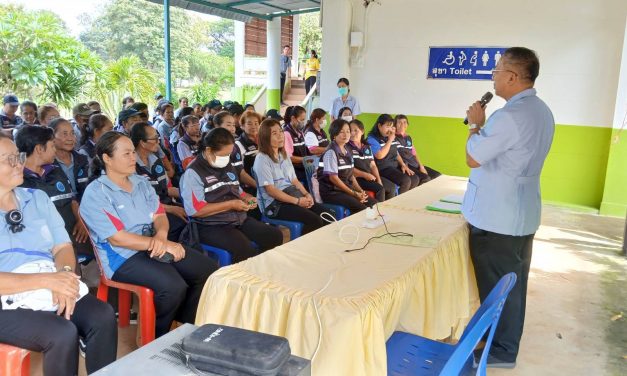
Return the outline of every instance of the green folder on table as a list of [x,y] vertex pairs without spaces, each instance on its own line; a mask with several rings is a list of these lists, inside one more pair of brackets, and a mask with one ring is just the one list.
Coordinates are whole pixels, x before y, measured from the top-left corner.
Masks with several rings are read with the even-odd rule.
[[460,214],[461,212],[461,204],[440,201],[436,201],[426,206],[426,209],[431,211],[435,211],[456,214]]
[[462,195],[448,195],[440,199],[440,201],[445,202],[458,204],[462,204],[464,196]]

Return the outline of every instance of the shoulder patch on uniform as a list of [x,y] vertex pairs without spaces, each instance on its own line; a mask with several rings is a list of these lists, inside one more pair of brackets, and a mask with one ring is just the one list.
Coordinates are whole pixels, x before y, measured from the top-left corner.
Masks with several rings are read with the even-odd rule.
[[236,178],[235,174],[231,173],[232,172],[227,172],[227,176],[233,181],[237,180],[236,179]]
[[56,186],[57,190],[61,192],[65,192],[66,189],[62,182],[58,181],[56,184]]

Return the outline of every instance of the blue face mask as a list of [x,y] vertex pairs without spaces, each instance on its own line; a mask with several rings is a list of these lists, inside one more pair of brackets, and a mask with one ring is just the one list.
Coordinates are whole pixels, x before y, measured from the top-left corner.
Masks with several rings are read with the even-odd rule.
[[344,96],[348,94],[348,87],[341,87],[337,89],[339,90],[338,91],[340,96]]

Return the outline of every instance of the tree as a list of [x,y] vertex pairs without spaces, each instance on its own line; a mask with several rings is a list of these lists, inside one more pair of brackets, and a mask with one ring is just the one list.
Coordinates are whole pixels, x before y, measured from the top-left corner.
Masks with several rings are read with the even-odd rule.
[[300,15],[299,22],[299,56],[306,56],[310,50],[314,49],[317,53],[320,59],[322,55],[322,31],[319,25],[319,12],[314,13],[309,13]]
[[52,101],[63,107],[71,107],[73,100],[82,93],[83,86],[89,77],[93,75],[93,70],[100,65],[99,59],[88,51],[80,42],[71,37],[60,18],[53,13],[46,11],[29,11],[21,7],[0,5],[0,86],[9,90],[20,96],[40,101]]

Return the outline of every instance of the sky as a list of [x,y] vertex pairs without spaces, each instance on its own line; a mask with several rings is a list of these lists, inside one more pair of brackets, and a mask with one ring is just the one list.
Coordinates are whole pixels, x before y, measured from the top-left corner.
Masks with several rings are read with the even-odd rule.
[[[77,37],[84,28],[79,22],[79,16],[84,13],[91,13],[94,9],[104,5],[109,0],[3,0],[3,4],[16,4],[24,6],[25,8],[34,10],[41,9],[52,11],[60,16],[70,30],[71,34]],[[218,17],[187,11],[188,12],[207,20],[216,20]]]

